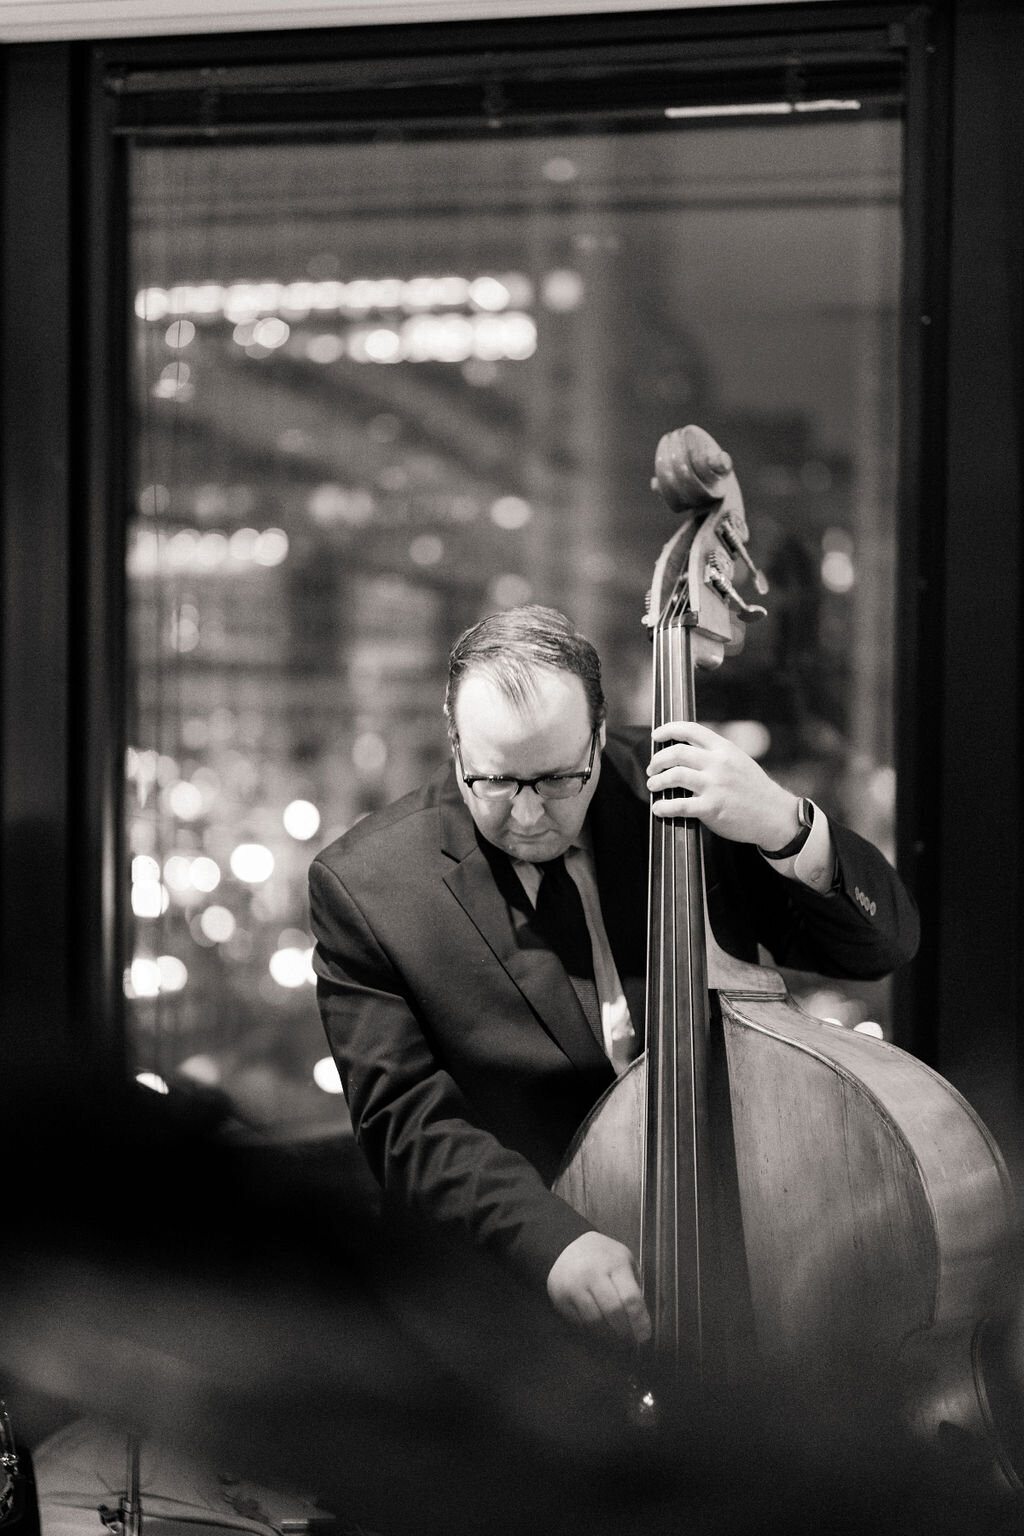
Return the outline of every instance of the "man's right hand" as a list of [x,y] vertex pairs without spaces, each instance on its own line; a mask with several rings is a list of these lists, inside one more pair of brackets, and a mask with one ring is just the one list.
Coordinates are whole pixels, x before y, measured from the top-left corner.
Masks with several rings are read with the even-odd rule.
[[597,1330],[609,1330],[618,1338],[638,1345],[646,1343],[651,1337],[651,1321],[640,1287],[636,1261],[630,1249],[616,1240],[596,1231],[588,1231],[570,1243],[556,1259],[547,1277],[547,1293],[559,1313],[576,1324]]

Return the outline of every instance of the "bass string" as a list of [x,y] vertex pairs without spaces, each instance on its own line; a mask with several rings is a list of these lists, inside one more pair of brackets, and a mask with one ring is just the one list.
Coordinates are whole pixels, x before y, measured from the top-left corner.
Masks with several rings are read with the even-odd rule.
[[[673,1320],[673,1337],[678,1337],[679,1318],[678,1271],[677,1259],[679,1243],[676,1178],[679,1165],[679,1129],[676,1050],[678,1017],[675,979],[678,973],[677,920],[678,893],[675,872],[673,831],[667,821],[658,819],[659,894],[658,931],[651,937],[657,945],[658,1004],[657,1009],[657,1055],[650,1067],[655,1083],[657,1169],[656,1179],[659,1288],[665,1303],[665,1286],[672,1280],[670,1309]],[[673,661],[674,647],[670,629],[664,625],[659,629],[657,652],[657,726],[672,719],[675,688]]]
[[[655,1118],[648,1144],[649,1173],[653,1182],[653,1256],[659,1301],[658,1318],[664,1315],[668,1278],[675,1273],[674,1255],[666,1252],[666,1217],[676,1205],[671,1180],[677,1159],[675,1136],[664,1091],[672,1076],[672,1063],[667,1059],[673,1021],[669,1013],[672,991],[669,981],[673,965],[671,911],[674,901],[669,829],[664,819],[653,817],[651,888],[657,895],[657,910],[652,900],[650,936],[652,951],[649,982],[654,991],[648,1012],[657,1029],[648,1044],[649,1097]],[[655,729],[670,718],[671,678],[669,664],[670,655],[664,613],[655,632],[654,662],[653,725]],[[671,1137],[669,1150],[666,1155],[665,1136],[667,1128]]]
[[[698,1049],[694,1034],[699,1005],[694,990],[704,968],[694,963],[693,946],[702,940],[703,912],[691,911],[700,883],[691,868],[691,858],[699,856],[699,846],[694,850],[692,827],[679,829],[669,821],[659,819],[660,903],[657,935],[659,995],[656,1066],[648,1068],[657,1074],[656,1102],[660,1116],[668,1115],[670,1158],[659,1157],[658,1201],[662,1211],[657,1230],[663,1234],[666,1214],[671,1228],[669,1265],[659,1265],[662,1285],[667,1274],[671,1279],[675,1341],[681,1341],[683,1297],[682,1224],[692,1258],[690,1302],[694,1309],[698,1361],[702,1354],[701,1258],[698,1129]],[[678,594],[669,609],[675,622],[659,626],[656,653],[657,724],[691,717],[693,689],[688,646],[689,631],[680,621],[685,594]],[[688,1036],[684,1046],[687,1103],[681,1102],[680,1044],[681,1022]],[[686,945],[685,979],[680,968],[680,915],[685,926]],[[683,836],[683,872],[680,878],[676,855],[677,837]],[[680,1201],[679,1179],[691,1180],[687,1199]],[[684,1140],[687,1144],[685,1167],[680,1154]],[[659,1133],[656,1143],[664,1150],[664,1137]],[[695,918],[700,917],[701,933],[695,932]]]

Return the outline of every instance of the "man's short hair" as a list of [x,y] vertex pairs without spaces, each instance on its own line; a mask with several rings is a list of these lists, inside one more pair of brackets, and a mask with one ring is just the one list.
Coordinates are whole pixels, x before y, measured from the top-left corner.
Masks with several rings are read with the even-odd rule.
[[523,709],[536,693],[535,674],[537,667],[563,671],[580,678],[587,698],[592,726],[595,731],[604,721],[606,709],[601,680],[601,662],[595,648],[560,611],[538,605],[526,605],[491,614],[462,633],[450,650],[447,686],[444,707],[450,739],[456,742],[455,705],[460,682],[471,672],[485,675],[512,704]]

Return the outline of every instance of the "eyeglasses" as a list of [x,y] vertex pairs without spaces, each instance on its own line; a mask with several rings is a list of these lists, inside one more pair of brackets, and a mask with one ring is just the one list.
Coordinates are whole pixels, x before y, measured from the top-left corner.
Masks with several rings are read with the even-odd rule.
[[459,745],[456,741],[454,748],[463,781],[477,799],[509,802],[525,787],[533,789],[542,800],[558,800],[571,798],[579,794],[592,775],[599,731],[595,729],[592,733],[587,768],[582,771],[540,776],[536,778],[521,778],[499,775],[466,775]]

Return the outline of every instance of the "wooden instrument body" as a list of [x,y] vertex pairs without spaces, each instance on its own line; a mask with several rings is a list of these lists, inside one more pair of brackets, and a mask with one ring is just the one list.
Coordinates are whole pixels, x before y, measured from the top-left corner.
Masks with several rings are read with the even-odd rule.
[[[957,1091],[922,1063],[890,1044],[812,1019],[789,999],[780,981],[777,994],[721,993],[712,1056],[725,1063],[730,1134],[713,1127],[712,1145],[732,1141],[742,1246],[759,1361],[770,1372],[826,1380],[891,1369],[905,1340],[918,1330],[942,1327],[983,1314],[993,1257],[1012,1231],[1013,1199],[1003,1160],[985,1127]],[[609,1089],[578,1133],[554,1190],[609,1234],[642,1252],[647,1086],[646,1053]]]

